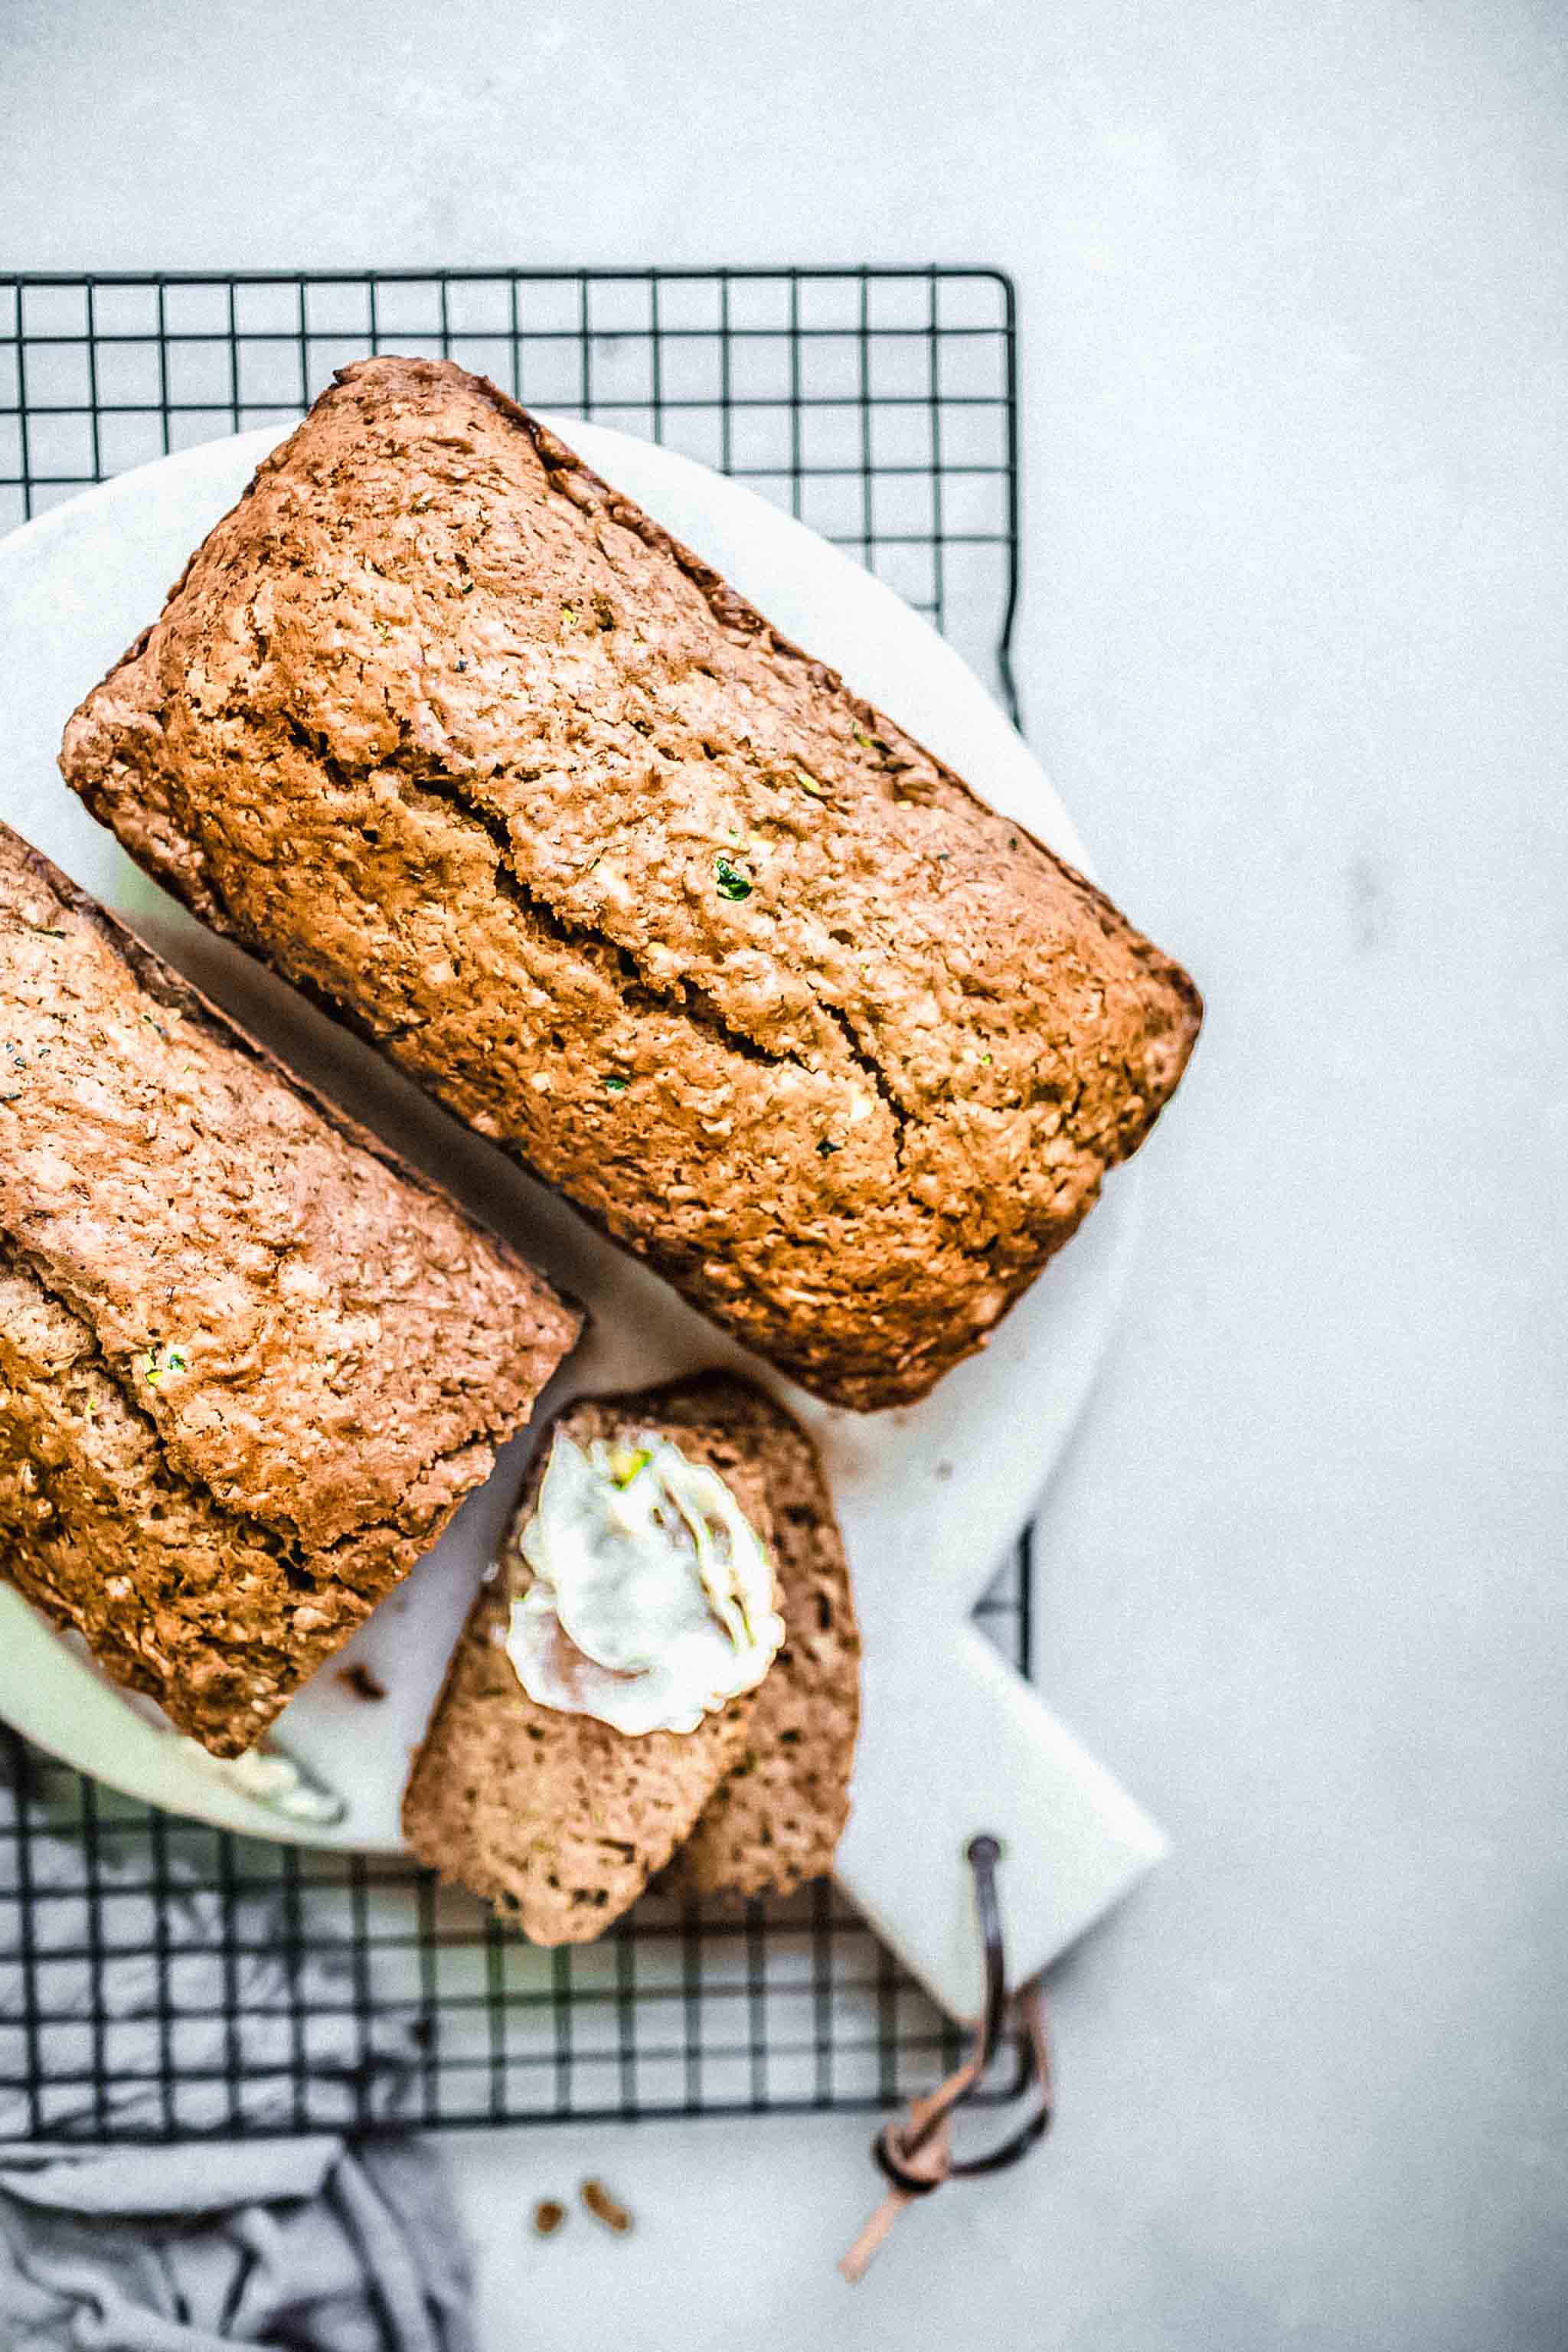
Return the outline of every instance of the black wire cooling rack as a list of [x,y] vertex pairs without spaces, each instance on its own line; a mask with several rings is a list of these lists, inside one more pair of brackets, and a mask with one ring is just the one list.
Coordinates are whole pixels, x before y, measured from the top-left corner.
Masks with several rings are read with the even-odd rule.
[[[249,1842],[121,1800],[5,1734],[0,1747],[12,1801],[0,1807],[0,1956],[18,1955],[17,1994],[0,2005],[0,2094],[17,2137],[354,2127],[384,2118],[387,2054],[403,2056],[401,2114],[426,2126],[889,2105],[927,2087],[957,2061],[962,2040],[827,1880],[778,1903],[703,1904],[653,1889],[599,1944],[543,1953],[408,1864]],[[1017,713],[1008,654],[1018,585],[1016,352],[1012,288],[995,270],[936,268],[0,277],[0,531],[134,464],[234,432],[289,420],[346,362],[378,350],[457,357],[538,409],[613,421],[741,478],[864,562],[942,628]],[[980,1608],[982,1622],[1026,1673],[1031,1565],[1026,1538]]]

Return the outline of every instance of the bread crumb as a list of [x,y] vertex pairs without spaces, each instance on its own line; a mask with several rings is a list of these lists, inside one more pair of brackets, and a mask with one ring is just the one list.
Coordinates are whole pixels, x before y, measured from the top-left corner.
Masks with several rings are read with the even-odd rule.
[[625,2234],[632,2229],[632,2215],[610,2193],[597,2178],[590,2178],[581,2184],[579,2194],[584,2208],[606,2228],[617,2234]]
[[365,1664],[357,1661],[338,1670],[337,1678],[359,1698],[367,1701],[383,1701],[388,1696],[386,1687]]
[[551,2237],[561,2228],[567,2217],[567,2209],[561,2201],[552,2199],[544,2199],[536,2203],[532,2217],[532,2226],[536,2234],[542,2237]]

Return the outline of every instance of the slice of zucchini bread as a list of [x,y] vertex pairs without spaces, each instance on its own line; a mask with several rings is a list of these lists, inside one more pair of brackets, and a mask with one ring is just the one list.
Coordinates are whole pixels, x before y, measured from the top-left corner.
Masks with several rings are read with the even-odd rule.
[[[717,1787],[742,1759],[760,1694],[749,1688],[685,1732],[661,1728],[629,1736],[595,1716],[541,1705],[525,1690],[505,1645],[512,1606],[532,1580],[518,1540],[538,1506],[550,1449],[541,1444],[494,1570],[479,1588],[415,1763],[403,1804],[404,1829],[416,1855],[447,1878],[489,1900],[534,1942],[548,1946],[595,1939],[627,1908],[689,1833]],[[672,1436],[688,1456],[722,1477],[765,1549],[773,1530],[763,1471],[717,1418],[669,1420],[664,1391],[641,1395],[581,1400],[565,1409],[555,1426],[577,1444],[638,1443],[644,1431]]]
[[556,1424],[579,1444],[638,1442],[650,1430],[722,1477],[773,1559],[786,1637],[760,1685],[707,1716],[694,1731],[625,1734],[595,1717],[539,1705],[525,1691],[505,1647],[512,1604],[531,1581],[518,1538],[537,1507],[548,1454],[541,1445],[495,1569],[480,1587],[415,1764],[404,1803],[404,1828],[416,1854],[447,1878],[486,1897],[540,1944],[589,1940],[600,1935],[671,1858],[694,1892],[785,1890],[827,1869],[845,1822],[858,1717],[859,1641],[841,1538],[814,1445],[794,1419],[759,1389],[725,1374],[703,1374],[633,1394],[577,1402]]

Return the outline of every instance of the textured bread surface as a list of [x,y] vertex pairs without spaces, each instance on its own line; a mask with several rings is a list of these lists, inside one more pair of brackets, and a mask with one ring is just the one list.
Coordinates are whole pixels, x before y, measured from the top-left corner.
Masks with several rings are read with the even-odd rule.
[[529,1419],[538,1391],[575,1338],[581,1320],[519,1256],[312,1095],[11,831],[0,825],[0,1572],[61,1624],[78,1628],[106,1671],[160,1701],[173,1720],[218,1755],[250,1747],[290,1694],[432,1543],[462,1496],[489,1472],[495,1444]]
[[[511,1604],[531,1580],[517,1539],[534,1510],[548,1456],[548,1435],[536,1454],[496,1572],[480,1588],[413,1769],[403,1808],[404,1830],[416,1854],[447,1878],[490,1900],[537,1944],[590,1941],[623,1913],[691,1829],[718,1785],[744,1758],[758,1694],[744,1694],[688,1732],[627,1736],[593,1717],[541,1706],[525,1693],[504,1646]],[[709,1465],[728,1485],[770,1551],[773,1533],[765,1475],[747,1446],[716,1413],[671,1416],[669,1392],[579,1402],[553,1424],[584,1446],[651,1430],[672,1436],[689,1459]]]
[[782,1894],[828,1871],[848,1813],[850,1778],[858,1726],[859,1637],[843,1543],[816,1449],[801,1425],[761,1391],[735,1380],[713,1378],[668,1394],[660,1410],[677,1431],[688,1417],[714,1415],[764,1470],[786,1640],[760,1689],[743,1758],[716,1790],[675,1864],[681,1882],[699,1893]]
[[140,862],[200,914],[338,1009],[483,1135],[495,1139],[742,1339],[823,1395],[864,1410],[915,1398],[984,1338],[1092,1205],[1106,1170],[1136,1149],[1180,1077],[1201,1016],[1193,984],[1096,890],[805,654],[497,389],[448,363],[383,357],[347,368],[193,558],[162,614],[68,724],[65,776]]

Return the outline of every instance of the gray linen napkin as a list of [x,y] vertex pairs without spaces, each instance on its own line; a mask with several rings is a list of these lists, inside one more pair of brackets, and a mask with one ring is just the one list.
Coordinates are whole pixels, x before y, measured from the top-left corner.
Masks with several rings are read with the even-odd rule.
[[[381,2131],[353,2142],[329,2133],[283,2139],[206,2138],[163,2146],[71,2147],[93,2118],[93,2085],[74,2099],[62,2080],[104,2053],[110,2128],[130,2133],[160,2121],[160,1968],[145,1952],[108,1953],[98,1961],[50,1958],[46,2016],[28,2021],[16,1951],[0,1952],[0,2345],[5,2352],[205,2352],[236,2342],[303,2352],[473,2352],[468,2263],[437,2161],[419,2141]],[[183,2124],[196,2130],[287,2125],[293,2113],[289,1978],[275,1898],[246,1895],[232,1938],[220,1897],[172,1859],[178,1896],[165,1906]],[[361,2087],[377,2123],[395,2123],[420,2054],[408,2013],[378,2010],[364,2027],[344,2006],[342,1969],[312,1954],[299,1966],[298,2003],[308,2019],[314,2110],[353,2117]],[[28,1840],[27,1913],[39,1953],[82,1951],[90,1924],[76,1842],[34,1831]],[[15,1795],[0,1780],[0,1916],[20,1919]],[[31,2119],[21,2083],[30,2032],[50,2091],[49,2147],[26,2142]],[[100,1870],[100,1895],[129,1903],[130,1873],[106,1861]],[[246,2074],[233,2093],[223,2075],[231,2032],[237,2035]],[[221,2079],[193,2083],[187,2071],[206,2065]],[[224,1951],[236,1941],[250,1949],[237,1961]]]

